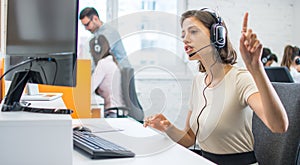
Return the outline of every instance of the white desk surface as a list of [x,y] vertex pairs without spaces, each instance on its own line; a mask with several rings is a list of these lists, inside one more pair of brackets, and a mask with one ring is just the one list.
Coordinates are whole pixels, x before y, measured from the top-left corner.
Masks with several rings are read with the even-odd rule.
[[108,119],[101,118],[99,119],[73,119],[73,126],[81,124],[91,129],[95,134],[111,141],[117,144],[129,149],[134,152],[136,156],[132,158],[102,159],[91,159],[86,155],[76,148],[73,152],[73,165],[89,165],[96,164],[118,165],[120,164],[125,165],[129,165],[137,164],[142,165],[165,164],[169,164],[173,165],[180,164],[189,164],[187,165],[196,164],[213,164],[213,163],[198,155],[192,152],[171,140],[165,135],[161,133],[155,131],[150,128],[144,128],[141,124],[134,120],[129,118],[114,118]]
[[[15,112],[0,112],[0,120],[4,120],[8,121],[12,120],[14,121],[35,120],[39,120],[43,119],[52,120],[56,120],[65,119],[65,116],[60,114],[52,114],[34,113],[17,111]],[[34,107],[53,108],[66,108],[64,102],[61,97],[50,101],[28,101],[30,104],[29,108],[30,107]],[[0,107],[1,107],[2,109],[3,99]]]
[[[0,109],[0,130],[1,134],[0,139],[0,164],[15,165],[19,164],[26,165],[55,165],[59,164],[68,165],[72,165],[72,154],[73,150],[72,135],[72,120],[71,115],[59,114],[34,113],[21,111],[9,112],[2,112]],[[65,108],[62,98],[49,101],[30,101],[32,107],[55,108]]]

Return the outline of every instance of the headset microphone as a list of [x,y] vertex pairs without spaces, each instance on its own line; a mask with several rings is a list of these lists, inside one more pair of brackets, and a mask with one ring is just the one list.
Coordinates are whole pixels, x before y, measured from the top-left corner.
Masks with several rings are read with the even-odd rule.
[[191,57],[195,55],[197,53],[204,49],[213,44],[212,42],[211,44],[209,44],[201,48],[195,52],[190,54],[189,53],[189,57]]
[[211,45],[213,45],[217,42],[213,42],[201,48],[195,52],[194,52],[190,54],[189,53],[189,57],[191,57],[195,55],[195,54],[208,47]]

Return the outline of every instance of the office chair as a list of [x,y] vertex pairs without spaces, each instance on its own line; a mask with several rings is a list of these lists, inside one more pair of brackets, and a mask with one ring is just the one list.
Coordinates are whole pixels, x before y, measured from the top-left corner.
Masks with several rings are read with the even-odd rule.
[[[121,86],[123,95],[123,99],[125,104],[125,107],[112,107],[104,110],[104,116],[107,117],[117,117],[117,118],[129,116],[142,123],[144,118],[144,112],[142,107],[140,104],[137,96],[135,87],[134,70],[133,68],[126,67],[121,69],[121,82],[122,80]],[[111,112],[114,111],[114,116],[109,113]]]
[[280,98],[286,110],[288,116],[289,122],[289,126],[287,132],[281,134],[277,133],[272,133],[255,114],[253,115],[252,126],[255,142],[254,146],[254,150],[257,160],[260,165],[283,165],[287,164],[291,165],[300,164],[299,160],[300,148],[299,146],[300,140],[300,84],[294,83],[278,83],[272,82],[272,84]]

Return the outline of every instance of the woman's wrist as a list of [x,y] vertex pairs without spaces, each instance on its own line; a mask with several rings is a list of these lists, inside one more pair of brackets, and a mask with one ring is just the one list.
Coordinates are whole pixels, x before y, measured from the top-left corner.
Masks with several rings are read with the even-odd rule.
[[263,72],[264,72],[264,66],[260,63],[256,64],[247,66],[248,71],[254,76],[254,75],[259,74]]
[[170,123],[166,128],[165,131],[167,134],[172,132],[174,130],[175,126],[174,125]]

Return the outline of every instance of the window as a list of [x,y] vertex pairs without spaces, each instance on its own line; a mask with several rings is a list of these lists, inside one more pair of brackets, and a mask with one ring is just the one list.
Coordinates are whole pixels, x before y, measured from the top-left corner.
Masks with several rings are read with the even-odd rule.
[[[155,65],[161,63],[170,64],[170,59],[173,65],[175,65],[176,60],[162,57],[161,50],[165,52],[166,51],[175,55],[182,54],[177,51],[178,45],[182,44],[181,40],[178,36],[178,31],[180,27],[178,23],[177,8],[177,1],[153,0],[118,0],[118,17],[119,29],[123,29],[119,27],[126,27],[127,31],[124,36],[121,37],[123,42],[131,63],[136,67],[144,65]],[[135,57],[135,54],[139,54],[139,57]],[[153,55],[149,55],[150,52]]]
[[[185,8],[187,2],[183,0],[174,0],[170,1],[162,0],[80,0],[79,9],[79,13],[84,7],[91,6],[96,8],[100,15],[100,19],[109,24],[117,28],[121,34],[122,40],[131,64],[135,70],[136,86],[139,99],[145,111],[146,115],[153,114],[157,111],[163,112],[180,127],[180,123],[184,124],[186,113],[186,104],[182,104],[182,100],[188,100],[191,74],[186,58],[187,57],[184,51],[181,37],[181,29],[179,23],[179,16]],[[79,45],[85,45],[89,50],[89,38],[91,35],[79,21]]]

